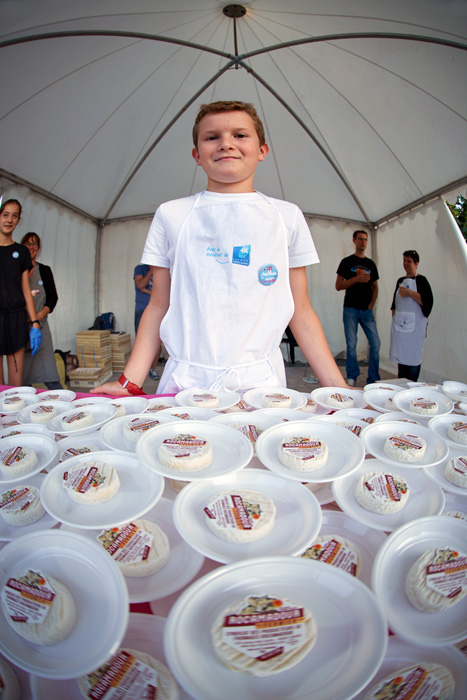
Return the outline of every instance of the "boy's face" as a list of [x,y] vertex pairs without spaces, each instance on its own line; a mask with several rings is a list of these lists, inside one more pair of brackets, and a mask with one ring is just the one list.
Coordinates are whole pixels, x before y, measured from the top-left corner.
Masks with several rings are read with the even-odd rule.
[[252,119],[246,112],[240,111],[218,113],[211,113],[204,116],[199,123],[198,142],[198,147],[193,149],[192,154],[197,164],[201,166],[208,176],[208,190],[216,192],[253,192],[253,182],[255,172],[258,162],[264,160],[269,150],[267,143],[260,147],[258,136]]

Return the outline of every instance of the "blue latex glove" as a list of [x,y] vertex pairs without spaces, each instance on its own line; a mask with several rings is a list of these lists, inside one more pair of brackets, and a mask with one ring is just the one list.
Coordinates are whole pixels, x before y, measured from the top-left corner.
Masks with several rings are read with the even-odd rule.
[[30,344],[33,357],[37,352],[41,344],[42,340],[42,334],[41,330],[37,328],[31,327],[30,332]]

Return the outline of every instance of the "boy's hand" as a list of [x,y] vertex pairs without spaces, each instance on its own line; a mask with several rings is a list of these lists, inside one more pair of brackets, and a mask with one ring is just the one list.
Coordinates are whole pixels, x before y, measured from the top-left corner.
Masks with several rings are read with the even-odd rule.
[[125,396],[132,396],[126,389],[123,389],[122,385],[117,381],[113,382],[108,382],[104,384],[91,389],[89,393],[96,394],[103,394],[108,395],[112,397]]

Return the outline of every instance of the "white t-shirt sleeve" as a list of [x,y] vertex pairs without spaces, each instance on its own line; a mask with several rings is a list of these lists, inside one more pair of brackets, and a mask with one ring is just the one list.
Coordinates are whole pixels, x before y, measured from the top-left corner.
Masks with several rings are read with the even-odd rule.
[[309,227],[303,214],[299,208],[294,204],[284,201],[275,199],[274,202],[278,207],[283,219],[287,232],[288,238],[289,268],[302,267],[320,262],[311,234]]
[[171,267],[169,255],[169,243],[160,206],[159,206],[154,216],[148,232],[141,260],[141,262],[152,266],[167,268]]

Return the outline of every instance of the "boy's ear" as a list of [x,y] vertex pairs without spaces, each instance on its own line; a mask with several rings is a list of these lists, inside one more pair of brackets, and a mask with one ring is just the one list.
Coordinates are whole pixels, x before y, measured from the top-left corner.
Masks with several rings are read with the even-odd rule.
[[192,156],[198,165],[200,165],[199,154],[196,148],[193,148],[192,151]]
[[267,155],[269,151],[269,147],[267,143],[264,143],[261,147],[260,145],[258,161],[260,162],[264,160]]

